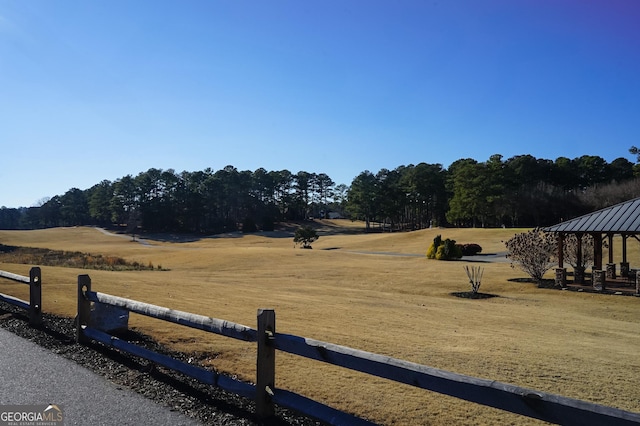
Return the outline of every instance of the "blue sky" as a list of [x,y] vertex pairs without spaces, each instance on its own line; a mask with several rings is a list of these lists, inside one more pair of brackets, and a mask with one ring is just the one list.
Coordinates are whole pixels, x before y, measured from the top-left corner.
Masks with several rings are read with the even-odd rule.
[[246,1],[0,0],[0,207],[28,206],[76,187],[84,190],[105,179],[113,180],[154,168],[195,171],[232,165],[241,170],[268,169],[326,173],[337,183],[349,184],[360,172],[420,163],[441,163],[445,168],[462,157],[484,161],[496,153],[508,158],[522,153],[553,160],[561,156],[599,155],[609,162],[620,156],[635,161],[627,149],[640,143],[640,3],[634,0],[338,1]]

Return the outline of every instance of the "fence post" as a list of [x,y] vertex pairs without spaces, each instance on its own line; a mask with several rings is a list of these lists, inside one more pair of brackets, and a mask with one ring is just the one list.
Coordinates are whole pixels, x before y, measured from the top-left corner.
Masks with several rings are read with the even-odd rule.
[[275,414],[274,405],[272,400],[273,392],[275,388],[275,349],[272,343],[275,336],[275,311],[267,309],[259,309],[257,314],[258,326],[257,370],[256,391],[256,414],[259,419],[264,419],[271,417]]
[[30,270],[30,280],[29,321],[30,325],[34,326],[38,326],[42,324],[42,296],[41,269],[38,267],[32,267]]
[[89,275],[78,275],[77,302],[76,332],[76,341],[79,343],[85,343],[89,340],[84,335],[82,328],[84,326],[88,326],[90,321],[91,307],[91,302],[85,297],[84,292],[91,291],[91,280]]

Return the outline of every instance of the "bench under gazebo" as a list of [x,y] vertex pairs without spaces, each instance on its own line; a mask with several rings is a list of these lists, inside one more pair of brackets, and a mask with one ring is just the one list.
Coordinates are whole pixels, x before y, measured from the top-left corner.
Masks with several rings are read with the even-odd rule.
[[[582,239],[586,234],[593,237],[594,245],[592,276],[592,285],[597,290],[604,290],[607,284],[607,280],[618,280],[617,266],[614,262],[614,236],[619,235],[621,239],[622,260],[620,264],[620,278],[635,282],[635,292],[640,294],[640,284],[635,270],[631,270],[627,256],[627,240],[631,237],[639,241],[638,236],[640,232],[640,197],[584,215],[543,229],[544,232],[552,232],[558,234],[558,268],[556,272],[556,283],[566,287],[566,270],[564,266],[563,249],[564,241],[567,235],[575,234],[578,244],[577,248],[578,258],[582,259]],[[603,269],[603,241],[608,241],[608,261]],[[581,273],[585,271],[575,271],[573,275]]]

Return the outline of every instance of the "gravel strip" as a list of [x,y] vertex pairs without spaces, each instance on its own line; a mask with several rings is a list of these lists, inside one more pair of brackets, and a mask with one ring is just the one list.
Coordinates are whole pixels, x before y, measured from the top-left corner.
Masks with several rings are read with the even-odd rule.
[[[156,365],[146,360],[104,346],[98,343],[80,345],[75,342],[75,328],[73,319],[47,314],[43,314],[43,327],[34,328],[28,325],[28,319],[25,312],[9,304],[0,301],[0,326],[57,354],[71,360],[104,377],[118,386],[132,390],[173,410],[178,411],[204,424],[211,425],[255,425],[266,424],[255,419],[255,403],[245,398],[199,382],[178,372]],[[183,360],[194,358],[193,354],[187,354],[170,351],[163,347],[146,335],[130,330],[123,338],[146,348]],[[267,423],[270,425],[318,426],[322,424],[286,409],[276,407],[276,416]]]

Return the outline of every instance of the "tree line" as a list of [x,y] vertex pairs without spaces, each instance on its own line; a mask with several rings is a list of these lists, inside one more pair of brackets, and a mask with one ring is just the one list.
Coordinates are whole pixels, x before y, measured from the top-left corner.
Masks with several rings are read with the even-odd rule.
[[639,167],[625,158],[619,158],[609,163],[600,157],[587,155],[572,159],[561,157],[554,161],[536,158],[530,155],[518,155],[505,160],[497,153],[483,163],[470,158],[457,160],[446,170],[439,164],[421,164],[400,167],[392,171],[384,169],[375,174],[365,171],[356,177],[349,188],[347,205],[352,215],[370,222],[383,222],[390,229],[417,229],[432,225],[464,227],[533,227],[551,225],[640,195]]
[[299,220],[323,214],[331,209],[338,210],[337,204],[345,203],[347,189],[346,185],[336,185],[324,172],[319,174],[302,171],[294,174],[287,170],[277,171],[267,171],[261,168],[255,171],[240,171],[231,165],[217,171],[210,169],[195,172],[167,170],[152,168],[135,176],[127,175],[113,182],[105,180],[86,190],[72,188],[63,195],[55,196],[39,206],[26,209],[0,209],[0,227],[8,229],[87,225],[119,225],[134,229],[141,228],[147,231],[168,231],[202,233],[217,233],[242,229],[249,231],[273,229],[275,223],[285,220]]
[[522,154],[503,161],[502,155],[494,155],[482,163],[470,158],[457,160],[447,170],[440,164],[403,165],[393,170],[383,169],[375,173],[364,171],[354,178],[350,186],[336,183],[325,173],[256,170],[240,171],[231,165],[217,171],[210,169],[194,172],[157,169],[153,168],[134,176],[128,175],[114,181],[105,180],[86,190],[74,188],[30,208],[0,208],[0,229],[29,229],[76,225],[125,226],[131,230],[141,228],[147,231],[210,233],[234,231],[272,230],[277,222],[324,217],[334,214],[366,221],[368,229],[374,223],[383,230],[418,229],[433,226],[489,227],[531,227],[549,225],[640,195],[639,166],[621,157],[609,163],[597,156],[584,156],[573,159],[561,157],[553,161]]

